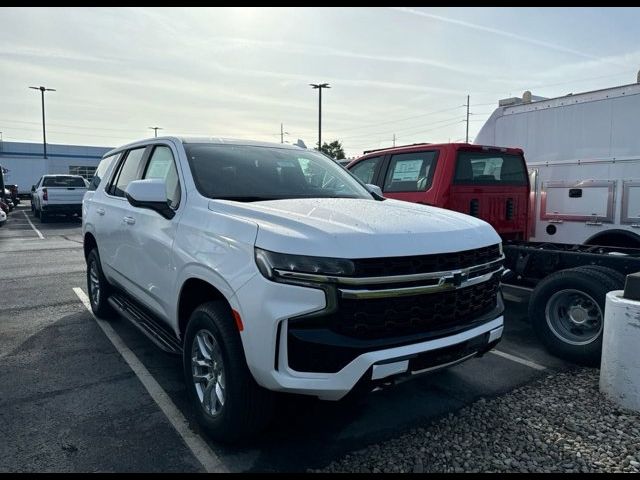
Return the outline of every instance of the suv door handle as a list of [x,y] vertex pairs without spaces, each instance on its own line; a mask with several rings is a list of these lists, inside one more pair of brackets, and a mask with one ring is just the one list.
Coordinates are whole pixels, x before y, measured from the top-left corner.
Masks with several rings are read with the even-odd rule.
[[97,208],[96,211],[96,213],[100,215],[104,215],[105,214],[105,210],[102,208]]
[[123,216],[123,221],[128,224],[131,225],[135,224],[135,218],[129,216],[125,216],[124,218]]

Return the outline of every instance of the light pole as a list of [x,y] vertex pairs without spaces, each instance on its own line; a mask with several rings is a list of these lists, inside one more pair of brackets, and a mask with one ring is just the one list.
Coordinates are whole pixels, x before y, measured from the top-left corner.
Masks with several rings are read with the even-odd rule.
[[153,129],[154,131],[155,138],[157,138],[157,130],[162,129],[161,127],[148,127],[149,129]]
[[308,84],[314,89],[319,89],[319,110],[318,115],[319,113],[318,134],[318,150],[321,150],[322,145],[321,140],[321,122],[322,114],[321,116],[322,94],[322,88],[331,88],[328,83],[323,83],[321,84]]
[[56,91],[55,89],[47,88],[42,86],[36,87],[31,86],[28,88],[36,90],[40,90],[41,94],[42,106],[42,113],[43,135],[44,158],[47,159],[46,141],[45,118],[44,91]]

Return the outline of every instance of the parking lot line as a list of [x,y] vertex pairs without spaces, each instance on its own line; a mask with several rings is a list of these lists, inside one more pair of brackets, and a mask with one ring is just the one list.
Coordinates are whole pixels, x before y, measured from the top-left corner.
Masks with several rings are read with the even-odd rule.
[[45,238],[42,234],[35,226],[31,221],[25,211],[21,212],[23,213],[26,219],[31,227],[37,234],[40,239],[45,239]]
[[548,367],[543,366],[531,361],[522,358],[508,353],[493,349],[494,350],[490,350],[490,353],[494,354],[529,367],[540,371],[544,370]]
[[224,473],[228,471],[219,458],[199,435],[190,429],[186,420],[167,394],[133,352],[125,344],[109,323],[96,317],[92,312],[89,299],[81,288],[76,287],[72,289],[95,320],[104,333],[137,376],[150,395],[163,412],[194,455],[208,473]]

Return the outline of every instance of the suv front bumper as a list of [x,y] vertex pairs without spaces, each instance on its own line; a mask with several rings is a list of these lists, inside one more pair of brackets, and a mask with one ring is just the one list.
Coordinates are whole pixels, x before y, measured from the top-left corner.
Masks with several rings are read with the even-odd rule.
[[[501,338],[503,329],[502,302],[499,294],[496,308],[454,332],[440,332],[439,336],[416,335],[369,341],[349,338],[319,329],[306,331],[309,348],[301,347],[308,351],[312,364],[314,355],[320,364],[333,357],[342,357],[337,368],[326,368],[324,372],[316,368],[308,368],[316,371],[302,371],[292,368],[292,364],[302,365],[289,357],[294,354],[290,336],[295,330],[296,320],[312,312],[322,311],[327,304],[324,290],[272,282],[257,274],[236,293],[234,301],[241,315],[244,326],[241,336],[249,368],[257,382],[267,389],[316,396],[325,400],[339,400],[347,394],[360,382],[377,382],[394,376],[416,374],[443,368],[483,353],[495,346]],[[345,348],[349,352],[345,361]],[[312,343],[320,349],[311,348]]]

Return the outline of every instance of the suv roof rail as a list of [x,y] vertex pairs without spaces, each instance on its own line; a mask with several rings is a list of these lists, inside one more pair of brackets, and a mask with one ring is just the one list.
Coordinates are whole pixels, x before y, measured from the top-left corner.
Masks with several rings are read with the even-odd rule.
[[363,154],[366,154],[378,151],[387,150],[398,148],[414,146],[423,145],[430,145],[433,143],[427,142],[418,142],[420,143],[415,143],[411,144],[401,145],[390,147],[381,148],[368,150],[363,151]]

